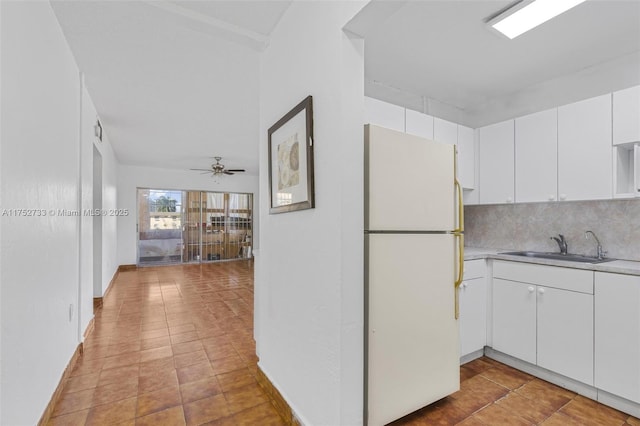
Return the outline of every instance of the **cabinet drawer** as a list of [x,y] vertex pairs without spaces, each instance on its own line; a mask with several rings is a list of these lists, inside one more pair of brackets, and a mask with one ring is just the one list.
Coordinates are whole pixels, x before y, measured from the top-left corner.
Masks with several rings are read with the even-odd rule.
[[485,260],[481,259],[476,260],[464,261],[464,280],[466,280],[485,277],[486,273],[486,265]]
[[503,261],[494,261],[493,266],[493,274],[494,278],[500,278],[508,280],[544,286],[590,294],[593,294],[593,271],[551,266]]

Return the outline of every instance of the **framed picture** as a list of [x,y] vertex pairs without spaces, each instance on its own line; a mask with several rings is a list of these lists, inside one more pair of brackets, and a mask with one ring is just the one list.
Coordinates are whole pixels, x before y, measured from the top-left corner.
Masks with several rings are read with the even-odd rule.
[[312,96],[308,96],[271,127],[268,131],[269,183],[270,187],[270,214],[281,213],[314,208],[314,173],[313,150],[313,129]]

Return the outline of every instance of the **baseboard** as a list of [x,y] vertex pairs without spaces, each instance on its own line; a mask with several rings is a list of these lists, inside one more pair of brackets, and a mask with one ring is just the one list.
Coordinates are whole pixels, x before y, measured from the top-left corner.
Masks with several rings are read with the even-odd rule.
[[83,350],[83,345],[81,342],[77,347],[72,357],[64,371],[60,380],[46,408],[38,423],[38,426],[44,426],[48,424],[54,409],[62,392],[64,385],[74,368],[80,356],[82,356]]
[[566,389],[579,394],[593,400],[597,400],[597,391],[595,387],[578,381],[538,366],[503,353],[489,347],[485,347],[485,355],[490,358],[532,375]]
[[602,390],[540,367],[495,350],[489,347],[485,347],[485,355],[490,358],[554,384],[616,409],[632,416],[640,417],[640,404],[622,398],[608,393]]
[[83,338],[86,340],[88,336],[92,333],[95,327],[95,317],[93,318],[91,318],[84,333],[83,334]]
[[267,395],[270,401],[287,426],[303,426],[287,402],[270,380],[261,369],[258,365],[257,372],[257,380],[259,384],[263,389]]
[[118,270],[118,272],[122,272],[133,271],[137,270],[137,265],[133,264],[127,264],[125,265],[119,265]]
[[481,357],[484,356],[484,348],[473,352],[460,357],[460,365],[464,365],[465,364]]
[[617,396],[604,391],[599,389],[598,392],[598,401],[603,404],[611,407],[623,412],[631,415],[635,417],[640,418],[640,404]]
[[95,314],[97,310],[103,306],[103,300],[108,294],[111,290],[120,272],[132,271],[137,270],[137,265],[119,265],[102,297],[93,297],[93,313]]
[[95,298],[94,296],[93,301],[93,313],[95,314],[98,309],[102,308],[103,304],[103,298],[101,297]]

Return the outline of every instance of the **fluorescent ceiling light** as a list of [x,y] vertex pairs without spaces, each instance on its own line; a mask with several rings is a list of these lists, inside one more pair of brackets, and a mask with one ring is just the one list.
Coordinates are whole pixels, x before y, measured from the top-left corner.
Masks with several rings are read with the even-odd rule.
[[491,26],[509,38],[512,39],[563,13],[585,1],[586,0],[535,0],[514,12],[510,9],[489,22]]

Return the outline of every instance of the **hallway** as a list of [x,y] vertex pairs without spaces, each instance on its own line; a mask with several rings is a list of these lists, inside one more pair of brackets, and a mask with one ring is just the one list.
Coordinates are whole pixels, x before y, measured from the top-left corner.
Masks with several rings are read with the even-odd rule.
[[[84,352],[64,386],[49,425],[161,425],[272,426],[285,425],[257,383],[257,360],[253,335],[253,264],[249,260],[195,265],[143,268],[119,274],[95,319],[95,328],[85,341]],[[483,357],[461,367],[461,390],[392,424],[397,425],[538,425],[640,426],[639,420],[487,358]]]
[[253,336],[253,264],[247,261],[149,268],[140,268],[135,271],[120,272],[95,319],[95,328],[84,343],[84,354],[78,361],[54,409],[49,425],[228,425],[280,425],[284,424],[256,381],[257,361]]

